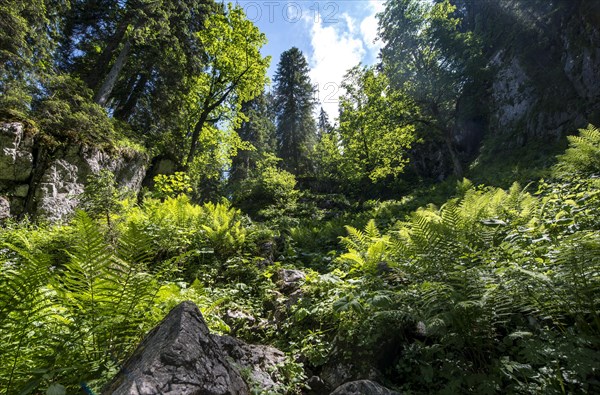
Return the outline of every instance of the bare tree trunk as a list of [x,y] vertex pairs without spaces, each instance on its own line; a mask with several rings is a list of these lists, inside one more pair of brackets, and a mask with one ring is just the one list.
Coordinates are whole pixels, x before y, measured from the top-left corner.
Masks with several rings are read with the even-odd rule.
[[129,26],[129,17],[124,17],[124,18],[117,28],[117,30],[104,49],[101,54],[93,69],[87,77],[86,82],[89,88],[95,90],[101,81],[101,77],[105,75],[111,60],[120,43],[121,43]]
[[187,171],[191,165],[195,157],[198,147],[198,141],[203,128],[207,121],[210,110],[206,106],[204,110],[201,114],[199,119],[194,128],[193,134],[192,134],[190,150],[187,158],[185,166],[185,170]]
[[453,165],[453,172],[455,176],[460,180],[463,176],[463,169],[460,160],[453,143],[452,135],[449,131],[445,131],[444,138],[449,154],[451,160]]
[[115,111],[115,118],[126,120],[130,116],[148,81],[148,77],[146,74],[142,74],[137,80],[134,85],[132,89],[130,94],[124,103],[120,104]]
[[131,46],[130,40],[127,40],[124,45],[111,69],[98,90],[94,98],[94,101],[101,106],[105,106],[111,93],[126,62]]

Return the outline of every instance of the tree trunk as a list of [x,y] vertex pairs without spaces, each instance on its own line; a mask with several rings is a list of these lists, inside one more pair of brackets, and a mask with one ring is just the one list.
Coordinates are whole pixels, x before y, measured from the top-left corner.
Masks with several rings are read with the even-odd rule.
[[452,139],[452,134],[447,130],[444,134],[444,138],[453,166],[453,172],[455,176],[460,180],[463,176],[463,172],[462,165],[459,158],[455,148]]
[[108,67],[116,50],[121,43],[129,26],[129,17],[124,17],[113,36],[108,43],[102,52],[95,65],[86,79],[86,83],[90,89],[95,90],[101,81],[102,76],[106,75]]
[[130,116],[138,100],[146,85],[148,80],[148,76],[143,73],[135,83],[133,88],[130,94],[122,105],[119,105],[115,111],[115,118],[125,120]]
[[189,151],[185,166],[185,170],[187,171],[192,163],[195,157],[198,147],[198,141],[204,125],[206,124],[210,110],[209,108],[205,107],[205,110],[203,110],[197,123],[195,126],[192,136],[191,141],[190,151]]
[[124,45],[111,69],[98,90],[94,98],[94,101],[101,106],[105,106],[111,93],[126,62],[131,46],[130,40],[127,40]]

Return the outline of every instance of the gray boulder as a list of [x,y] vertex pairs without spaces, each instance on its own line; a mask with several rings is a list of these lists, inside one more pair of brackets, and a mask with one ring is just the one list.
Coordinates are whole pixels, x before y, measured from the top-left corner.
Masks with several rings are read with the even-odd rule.
[[228,360],[215,339],[210,333],[198,308],[191,302],[183,302],[172,310],[160,324],[149,333],[117,375],[105,388],[102,393],[106,395],[148,395],[153,394],[176,395],[245,395],[250,393],[239,372]]
[[367,380],[358,380],[360,381],[355,381],[344,384],[333,391],[330,395],[400,395],[400,393],[395,391],[390,390],[386,388],[375,382]]
[[248,372],[247,380],[249,385],[254,388],[264,391],[270,391],[274,392],[278,390],[285,379],[279,371],[279,367],[283,365],[285,361],[285,355],[278,349],[268,346],[247,344],[240,340],[229,336],[220,336],[212,335],[215,342],[220,345],[221,349],[232,363],[241,370]]
[[300,289],[306,277],[305,273],[299,270],[287,269],[281,269],[274,274],[274,280],[280,289],[283,294],[289,295]]

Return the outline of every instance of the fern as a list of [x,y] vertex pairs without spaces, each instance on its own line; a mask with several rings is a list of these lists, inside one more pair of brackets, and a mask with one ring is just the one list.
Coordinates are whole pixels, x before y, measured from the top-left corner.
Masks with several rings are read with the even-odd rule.
[[587,177],[591,175],[600,172],[600,130],[593,125],[589,125],[586,129],[579,129],[579,136],[568,136],[570,145],[563,155],[559,155],[557,164],[554,168],[554,172],[557,177],[567,179],[571,179],[575,176]]
[[351,226],[345,226],[349,236],[339,238],[348,251],[340,256],[337,261],[344,264],[350,264],[349,269],[350,273],[358,272],[359,273],[373,273],[380,269],[382,265],[387,265],[390,263],[388,258],[391,252],[390,245],[390,238],[386,235],[382,236],[377,228],[374,220],[370,220],[365,227],[364,232]]
[[27,247],[32,247],[22,235],[20,241],[26,247],[22,249],[13,245],[7,245],[11,250],[28,258],[25,262],[13,254],[3,261],[0,273],[0,367],[0,388],[4,389],[7,394],[16,391],[23,383],[22,372],[30,370],[35,367],[35,359],[38,354],[45,354],[51,345],[45,333],[38,331],[31,331],[32,327],[45,325],[50,321],[49,317],[52,313],[53,297],[52,293],[48,288],[48,273],[51,269],[47,256],[28,251]]

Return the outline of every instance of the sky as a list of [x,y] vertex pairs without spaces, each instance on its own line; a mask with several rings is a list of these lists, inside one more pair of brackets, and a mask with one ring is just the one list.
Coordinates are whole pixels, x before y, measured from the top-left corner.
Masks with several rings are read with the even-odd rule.
[[289,1],[267,0],[236,0],[245,11],[248,19],[254,22],[267,37],[268,42],[261,52],[272,57],[268,75],[273,78],[281,53],[295,46],[301,50],[307,59],[311,70],[310,77],[317,90],[317,112],[322,105],[332,121],[338,116],[338,99],[341,93],[340,83],[346,71],[359,63],[370,65],[376,63],[381,42],[376,41],[377,25],[376,13],[383,11],[385,0]]

